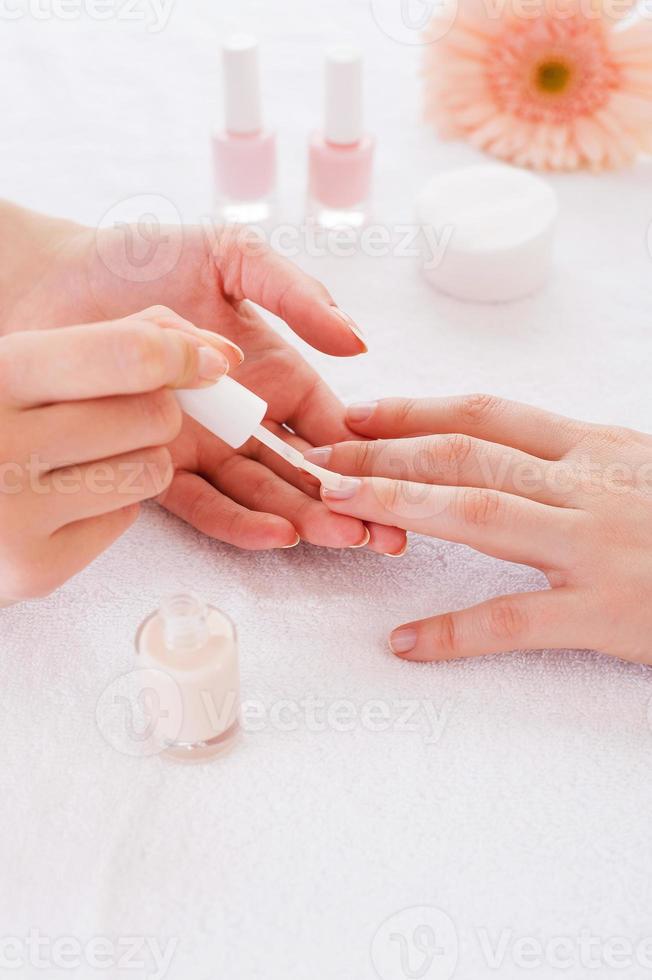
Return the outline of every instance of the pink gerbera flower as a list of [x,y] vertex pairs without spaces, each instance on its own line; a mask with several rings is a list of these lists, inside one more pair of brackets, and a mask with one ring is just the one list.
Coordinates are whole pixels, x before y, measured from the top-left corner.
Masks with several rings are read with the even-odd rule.
[[533,17],[531,3],[519,10],[515,0],[507,0],[502,11],[489,0],[459,0],[457,15],[448,30],[441,19],[434,18],[426,33],[426,117],[438,125],[444,135],[466,138],[472,144],[512,163],[543,169],[571,169],[586,166],[596,169],[624,165],[642,152],[652,152],[652,24],[648,19],[616,20],[578,0],[571,0],[553,9],[543,3],[539,13]]

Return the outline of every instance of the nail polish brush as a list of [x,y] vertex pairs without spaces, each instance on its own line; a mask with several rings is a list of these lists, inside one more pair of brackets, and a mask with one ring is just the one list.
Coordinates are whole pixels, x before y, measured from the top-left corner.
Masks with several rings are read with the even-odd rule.
[[234,449],[238,449],[252,437],[262,443],[293,466],[306,472],[317,478],[326,489],[339,489],[342,477],[305,459],[301,452],[285,442],[262,424],[268,408],[267,403],[256,394],[226,375],[211,387],[200,389],[186,389],[175,392],[182,410]]

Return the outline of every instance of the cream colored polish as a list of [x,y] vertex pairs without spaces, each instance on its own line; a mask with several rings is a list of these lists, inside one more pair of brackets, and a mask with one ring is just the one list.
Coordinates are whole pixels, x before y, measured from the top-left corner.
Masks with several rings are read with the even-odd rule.
[[354,335],[364,349],[364,353],[368,351],[366,340],[362,330],[352,318],[337,306],[332,306],[331,309],[332,313],[338,317],[348,328]]
[[284,546],[283,545],[281,550],[286,549],[291,549],[296,547],[300,544],[301,540],[300,536],[298,533],[295,540],[291,543]]
[[398,558],[404,556],[408,548],[408,541],[406,540],[403,546],[400,551],[392,553],[390,552],[384,554],[384,556],[389,557]]
[[198,377],[203,380],[215,381],[222,377],[228,372],[229,366],[228,360],[224,354],[212,347],[203,346],[198,348],[197,356]]
[[221,334],[200,328],[195,328],[199,332],[211,343],[214,345],[220,345],[227,346],[235,355],[239,363],[243,362],[245,358],[245,355],[242,349],[236,344]]
[[359,543],[348,546],[353,549],[365,547],[369,543],[371,535],[369,529],[365,526],[365,534],[363,538]]
[[160,749],[174,760],[188,762],[203,761],[226,751],[232,744],[239,731],[240,692],[237,639],[234,625],[225,614],[191,594],[177,594],[163,601],[160,608],[145,620],[138,631],[136,642],[138,667],[151,670],[157,717],[165,718],[177,714],[180,724],[174,726],[174,738],[167,732]]

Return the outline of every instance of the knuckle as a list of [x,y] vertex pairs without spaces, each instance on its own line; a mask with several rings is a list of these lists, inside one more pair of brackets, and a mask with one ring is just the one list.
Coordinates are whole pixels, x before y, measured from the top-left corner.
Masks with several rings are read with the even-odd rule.
[[434,643],[437,650],[445,656],[453,656],[459,652],[460,648],[460,641],[455,616],[451,613],[445,613],[436,620]]
[[621,426],[600,426],[597,431],[597,438],[601,445],[608,448],[620,448],[631,443],[633,434],[633,431]]
[[491,418],[499,412],[502,402],[498,397],[483,393],[474,393],[469,395],[463,396],[459,404],[459,415],[464,422],[474,427],[482,426]]
[[[261,475],[250,485],[251,493],[251,498],[254,509],[260,509],[264,511],[269,507],[270,498],[274,491],[277,480],[276,476],[269,471]],[[309,498],[305,498],[300,506],[304,503],[308,502]]]
[[384,483],[382,493],[382,507],[391,514],[397,514],[401,513],[404,503],[404,490],[402,482],[398,480],[393,480],[389,479]]
[[370,441],[366,442],[363,441],[356,444],[354,452],[354,459],[353,464],[355,473],[365,474],[372,471],[374,459],[374,443]]
[[491,637],[499,640],[514,639],[524,634],[527,629],[527,616],[523,608],[518,603],[511,599],[495,600],[489,606],[487,612],[487,628]]
[[397,424],[398,431],[409,430],[410,425],[414,416],[417,405],[417,399],[413,398],[406,398],[398,401],[394,409],[394,420]]
[[189,496],[184,506],[184,519],[191,525],[213,538],[235,542],[241,547],[246,547],[243,540],[246,536],[248,525],[248,512],[238,508],[223,511],[215,507],[215,498],[210,490],[200,487]]
[[234,296],[240,296],[242,292],[240,285],[244,260],[250,257],[263,257],[271,250],[260,233],[250,226],[225,225],[215,233],[206,251],[206,260],[204,266],[204,278],[213,282],[218,269],[227,293]]
[[[467,460],[471,453],[473,448],[473,442],[472,438],[464,434],[458,433],[453,433],[448,435],[443,436],[439,442],[439,451],[440,459],[447,468],[455,470],[462,466]],[[437,448],[437,441],[435,441],[435,448]]]
[[576,442],[575,449],[576,453],[583,451],[596,451],[600,453],[615,449],[620,449],[631,442],[633,431],[624,427],[587,423],[578,423],[573,420],[568,420],[568,430],[570,434],[576,436]]
[[[248,529],[248,522],[246,513],[237,511],[230,514],[225,521],[223,527],[220,529],[219,536],[234,542],[238,542],[238,547],[246,547],[246,537]],[[214,516],[214,507],[212,507],[212,512]]]
[[586,433],[586,424],[573,418],[560,417],[562,418],[556,418],[554,424],[557,435],[562,437],[564,441],[568,441],[573,446],[581,445]]
[[475,526],[484,526],[495,522],[499,516],[500,506],[500,497],[498,492],[484,489],[470,488],[463,491],[461,497],[461,518],[467,524]]
[[210,527],[215,518],[214,505],[212,507],[210,494],[200,491],[189,500],[187,505],[188,515],[186,519],[191,525],[200,529],[205,533],[211,534]]
[[144,323],[125,328],[121,335],[116,334],[117,358],[120,363],[120,367],[139,383],[148,388],[161,387],[166,381],[166,352],[164,347],[162,331],[154,326]]

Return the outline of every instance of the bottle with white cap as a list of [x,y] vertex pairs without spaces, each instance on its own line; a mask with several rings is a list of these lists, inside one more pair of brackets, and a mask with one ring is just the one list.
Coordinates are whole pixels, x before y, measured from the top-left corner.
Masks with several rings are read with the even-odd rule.
[[259,61],[258,42],[252,35],[235,34],[225,42],[222,49],[222,70],[224,113],[224,129],[213,136],[213,150],[218,216],[221,221],[238,224],[264,224],[271,217],[276,180],[276,135],[264,127],[263,119]]
[[323,131],[312,136],[309,145],[308,221],[323,228],[360,227],[368,222],[374,147],[374,139],[364,131],[362,107],[363,98],[362,55],[358,48],[348,45],[340,45],[327,49],[325,64],[325,107]]

